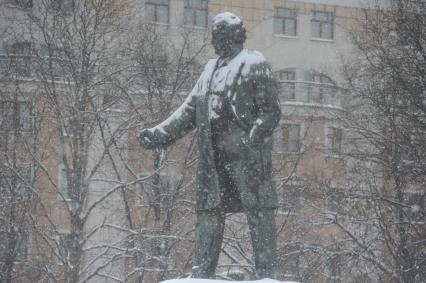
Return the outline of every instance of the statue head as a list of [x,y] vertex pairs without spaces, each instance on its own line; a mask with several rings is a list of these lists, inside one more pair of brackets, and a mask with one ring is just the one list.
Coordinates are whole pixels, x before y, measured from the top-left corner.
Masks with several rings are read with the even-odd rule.
[[212,27],[212,44],[215,50],[215,53],[221,57],[225,57],[229,56],[238,50],[241,50],[246,39],[246,30],[241,19],[234,14],[229,12],[225,12],[217,15],[213,18]]

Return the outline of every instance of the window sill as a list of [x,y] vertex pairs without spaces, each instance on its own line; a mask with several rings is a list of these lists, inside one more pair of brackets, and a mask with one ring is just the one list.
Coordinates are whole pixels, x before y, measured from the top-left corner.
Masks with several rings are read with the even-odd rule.
[[334,43],[335,41],[334,39],[318,38],[314,37],[310,39],[311,41],[322,42]]
[[189,25],[183,25],[183,28],[188,29],[200,30],[204,31],[208,29],[208,27],[201,26]]
[[299,39],[299,37],[297,36],[288,35],[282,34],[278,34],[274,33],[273,36],[277,38],[292,39]]
[[170,25],[170,23],[158,22],[146,20],[145,23],[148,24],[154,25],[163,26],[168,28]]

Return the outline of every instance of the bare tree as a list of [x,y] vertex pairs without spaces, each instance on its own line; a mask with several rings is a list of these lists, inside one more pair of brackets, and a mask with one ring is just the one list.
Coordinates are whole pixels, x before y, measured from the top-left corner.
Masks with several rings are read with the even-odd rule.
[[[139,156],[139,160],[129,163],[133,169],[132,178],[141,178],[136,174],[143,174],[143,179],[133,190],[131,206],[136,207],[131,215],[133,229],[141,228],[140,232],[134,234],[131,240],[135,251],[133,255],[134,268],[129,275],[139,282],[147,280],[158,282],[166,278],[181,276],[187,272],[191,265],[193,249],[192,237],[194,217],[193,209],[193,177],[194,165],[197,159],[197,151],[194,138],[191,136],[184,139],[174,146],[163,150],[157,150],[152,153],[143,152],[142,148],[138,146],[131,150],[131,155]],[[127,78],[127,97],[130,105],[135,106],[141,126],[148,127],[165,119],[186,97],[202,70],[199,62],[205,60],[206,38],[195,31],[182,29],[173,34],[159,26],[142,23],[135,26],[133,31],[129,32],[129,44],[126,49],[131,61],[132,71]]]
[[22,139],[29,139],[28,144],[32,144],[32,139],[31,128],[29,122],[29,116],[31,109],[30,101],[24,101],[21,96],[15,93],[13,96],[3,94],[2,107],[3,117],[1,125],[2,136],[1,137],[1,155],[2,163],[0,166],[0,190],[1,194],[0,205],[0,271],[0,282],[14,282],[21,279],[25,273],[25,268],[23,263],[27,257],[27,246],[30,239],[28,237],[30,230],[29,214],[33,211],[32,200],[34,195],[32,191],[33,183],[30,160],[22,152],[25,148]]
[[341,120],[353,134],[348,139],[347,155],[350,166],[349,183],[345,198],[350,200],[347,213],[346,221],[335,219],[335,223],[340,230],[346,234],[352,245],[351,252],[353,257],[375,269],[374,276],[369,276],[370,280],[384,282],[420,282],[425,278],[426,262],[425,238],[426,232],[424,223],[425,215],[425,142],[426,137],[425,72],[426,13],[424,1],[391,0],[390,6],[364,10],[358,28],[353,34],[353,41],[357,49],[358,58],[347,64],[344,71],[347,77],[349,101],[352,110]]
[[[21,126],[16,123],[30,123],[35,140],[21,139],[22,143],[7,149],[7,155],[23,155],[31,162],[34,182],[26,181],[13,163],[2,163],[2,167],[7,167],[14,175],[9,187],[17,187],[17,180],[27,186],[29,191],[34,192],[34,208],[23,207],[22,212],[31,222],[32,238],[31,258],[27,262],[39,273],[38,280],[44,280],[75,282],[85,282],[97,276],[112,277],[111,264],[122,259],[125,248],[119,239],[115,242],[107,241],[94,246],[93,241],[99,242],[100,235],[110,234],[111,238],[123,235],[103,230],[106,220],[125,226],[124,215],[119,208],[124,204],[117,204],[113,207],[118,217],[102,214],[104,204],[113,199],[123,200],[117,192],[128,186],[123,170],[116,170],[117,164],[123,162],[119,153],[128,126],[132,118],[131,114],[125,117],[106,103],[105,94],[107,89],[111,90],[112,81],[121,73],[122,65],[114,62],[118,58],[115,46],[126,11],[120,1],[39,1],[20,14],[15,26],[7,30],[10,39],[18,38],[20,34],[25,34],[25,45],[28,49],[27,57],[12,52],[8,56],[11,68],[20,75],[19,79],[8,82],[8,89],[13,92],[27,95],[34,103],[27,121],[14,120],[11,130],[16,133]],[[12,258],[16,253],[17,229],[9,228],[8,237],[14,241],[8,241],[9,251],[3,269],[9,282]],[[21,206],[11,205],[7,224],[14,227],[18,225],[17,211]],[[12,110],[13,115],[21,115],[20,110]],[[115,101],[116,108],[124,106]],[[25,67],[21,61],[30,63]],[[26,105],[14,103],[15,107]]]

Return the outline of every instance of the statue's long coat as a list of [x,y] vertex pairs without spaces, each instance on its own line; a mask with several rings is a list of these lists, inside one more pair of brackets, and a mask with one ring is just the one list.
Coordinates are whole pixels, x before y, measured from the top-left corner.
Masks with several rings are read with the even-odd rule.
[[[226,93],[240,127],[234,130],[226,140],[232,153],[235,149],[235,161],[232,166],[237,166],[242,180],[238,183],[245,188],[238,188],[239,196],[234,196],[236,202],[235,207],[226,211],[241,211],[240,200],[248,208],[258,209],[277,206],[277,199],[275,189],[271,179],[271,161],[272,133],[279,121],[281,113],[277,97],[277,88],[269,66],[261,53],[244,49],[236,56],[215,72],[218,58],[209,61],[194,88],[182,105],[166,120],[150,130],[154,133],[157,145],[164,147],[169,145],[193,129],[198,128],[198,142],[200,154],[197,173],[197,182],[196,196],[197,210],[204,210],[218,207],[222,201],[221,196],[227,188],[220,188],[215,163],[209,117],[209,104],[208,93],[213,91]],[[249,140],[260,140],[261,144],[250,144]],[[216,84],[212,84],[213,74]]]

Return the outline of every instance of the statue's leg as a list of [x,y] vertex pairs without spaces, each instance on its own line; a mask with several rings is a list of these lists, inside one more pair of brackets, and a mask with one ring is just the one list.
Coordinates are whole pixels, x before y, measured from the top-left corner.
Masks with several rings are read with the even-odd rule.
[[234,163],[228,167],[231,175],[238,188],[244,211],[246,215],[250,230],[256,270],[256,275],[259,279],[266,278],[274,278],[276,265],[276,234],[275,209],[270,207],[264,208],[265,204],[261,202],[262,197],[261,194],[266,192],[261,191],[264,187],[262,183],[260,168],[255,162],[249,162],[252,160],[243,160]]
[[193,278],[214,278],[222,243],[225,219],[225,215],[220,208],[197,212],[196,237],[194,262],[193,267]]
[[251,237],[256,269],[256,275],[259,279],[266,278],[274,278],[274,274],[276,262],[276,236],[275,209],[265,208],[260,210],[254,209],[250,209],[246,210],[247,218],[250,230]]

